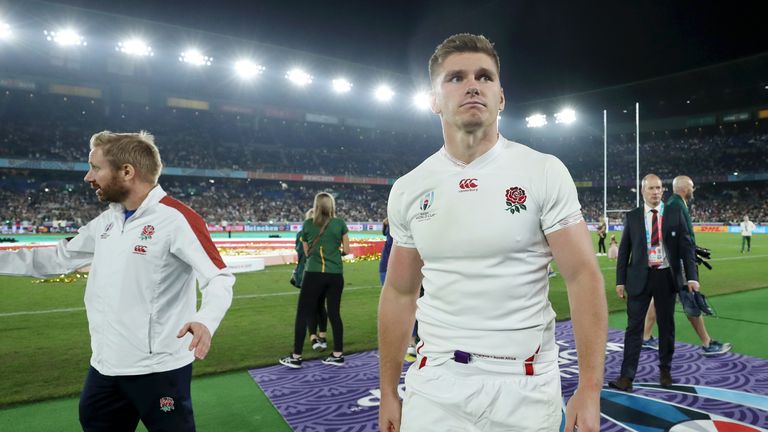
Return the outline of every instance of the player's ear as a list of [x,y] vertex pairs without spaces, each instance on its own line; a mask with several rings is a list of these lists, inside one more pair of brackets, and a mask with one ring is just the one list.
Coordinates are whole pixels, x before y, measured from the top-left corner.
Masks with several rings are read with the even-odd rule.
[[124,164],[120,169],[119,171],[121,175],[125,180],[129,180],[135,178],[137,174],[135,168],[130,164]]
[[441,111],[439,106],[437,100],[436,92],[433,90],[431,90],[429,95],[430,99],[430,107],[433,113],[440,115]]

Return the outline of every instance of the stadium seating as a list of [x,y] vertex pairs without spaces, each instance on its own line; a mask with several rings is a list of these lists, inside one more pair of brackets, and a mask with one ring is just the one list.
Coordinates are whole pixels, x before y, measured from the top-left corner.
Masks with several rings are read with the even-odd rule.
[[[89,136],[100,130],[127,131],[147,130],[154,133],[166,166],[285,173],[362,176],[396,178],[409,171],[441,146],[442,138],[435,134],[399,132],[226,113],[131,105],[107,106],[102,100],[8,90],[0,93],[0,158],[86,162]],[[766,171],[768,166],[768,133],[756,126],[752,128],[712,128],[708,130],[662,132],[643,137],[641,172],[655,172],[667,181],[681,173],[691,176],[699,187],[691,209],[695,222],[735,222],[747,213],[757,222],[768,220],[768,184],[761,182],[726,182],[728,174]],[[170,193],[192,206],[210,223],[231,222],[301,221],[316,192],[329,189],[337,195],[339,214],[349,221],[373,221],[384,219],[389,186],[244,180],[217,178],[163,176],[160,182]],[[60,221],[77,227],[94,216],[103,208],[77,172],[26,170],[0,170],[0,221],[23,221],[34,226]],[[602,212],[602,137],[531,138],[525,145],[558,156],[568,167],[574,179],[580,182],[579,195],[587,219],[594,222]],[[635,176],[634,136],[609,136],[609,209],[629,209],[635,206],[634,180]],[[621,212],[610,213],[612,219],[621,220]]]

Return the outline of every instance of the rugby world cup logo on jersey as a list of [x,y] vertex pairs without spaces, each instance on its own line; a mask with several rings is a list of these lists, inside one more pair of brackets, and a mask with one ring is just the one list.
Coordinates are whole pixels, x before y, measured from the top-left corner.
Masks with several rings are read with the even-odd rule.
[[147,240],[151,240],[153,235],[155,232],[155,228],[151,225],[147,225],[143,227],[140,237],[140,239],[145,241]]
[[477,191],[478,187],[478,178],[467,178],[459,180],[459,192],[470,192]]
[[423,221],[428,220],[435,216],[436,213],[428,211],[434,206],[435,200],[435,191],[429,191],[422,196],[418,202],[418,207],[420,211],[415,217],[416,221]]
[[421,201],[420,207],[419,208],[423,211],[427,211],[432,205],[434,201],[434,191],[430,191],[424,195]]

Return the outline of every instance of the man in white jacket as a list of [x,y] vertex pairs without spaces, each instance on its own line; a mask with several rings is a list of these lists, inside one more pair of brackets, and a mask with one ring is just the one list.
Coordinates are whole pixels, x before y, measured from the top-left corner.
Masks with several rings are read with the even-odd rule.
[[[192,362],[207,356],[213,335],[230,305],[235,278],[227,268],[212,241],[202,218],[188,207],[167,195],[156,182],[163,166],[153,136],[147,133],[115,133],[104,131],[94,135],[90,140],[89,170],[85,177],[100,201],[110,203],[109,208],[82,228],[75,237],[62,241],[54,248],[39,248],[0,253],[0,274],[43,276],[65,273],[90,265],[90,272],[85,293],[85,303],[91,336],[92,358],[80,401],[80,422],[85,431],[134,431],[140,419],[149,430],[191,431],[195,429],[190,390]],[[196,310],[196,281],[202,293],[202,305]]]
[[748,215],[744,215],[743,220],[740,224],[740,229],[742,238],[741,253],[744,253],[745,244],[746,244],[748,253],[751,252],[751,242],[752,234],[756,227],[754,223],[750,221]]

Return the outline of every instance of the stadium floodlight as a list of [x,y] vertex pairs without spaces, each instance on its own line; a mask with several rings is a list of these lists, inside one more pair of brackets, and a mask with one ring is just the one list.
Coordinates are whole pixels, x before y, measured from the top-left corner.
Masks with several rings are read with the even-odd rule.
[[154,54],[152,47],[145,43],[143,40],[134,38],[118,42],[116,50],[125,54],[135,56],[153,56]]
[[246,59],[241,59],[236,62],[234,66],[236,74],[241,78],[246,80],[251,79],[257,75],[261,74],[265,69],[265,67],[250,60]]
[[196,66],[211,65],[213,58],[206,56],[196,49],[188,49],[180,54],[179,61],[190,64]]
[[44,32],[47,40],[55,43],[61,46],[86,46],[87,43],[83,36],[79,34],[76,30],[69,28],[65,29],[62,29],[58,31],[53,31],[45,30]]
[[542,127],[548,124],[547,117],[546,115],[537,113],[525,118],[526,120],[527,127],[531,128],[535,128]]
[[10,26],[8,23],[0,21],[0,40],[8,40],[12,38],[13,34]]
[[306,72],[297,68],[295,68],[290,70],[286,73],[285,77],[295,85],[301,87],[311,84],[313,81],[313,77]]
[[570,124],[576,121],[576,114],[574,110],[569,108],[565,108],[559,112],[554,115],[557,124]]
[[347,80],[343,78],[338,78],[333,80],[332,81],[332,85],[334,92],[342,94],[342,93],[346,93],[350,92],[353,85]]
[[416,108],[420,110],[426,110],[431,108],[431,98],[429,93],[425,91],[421,91],[416,93],[413,97],[413,103]]
[[374,93],[376,99],[381,102],[386,102],[390,101],[393,97],[395,93],[389,86],[385,85],[381,85],[377,87]]

